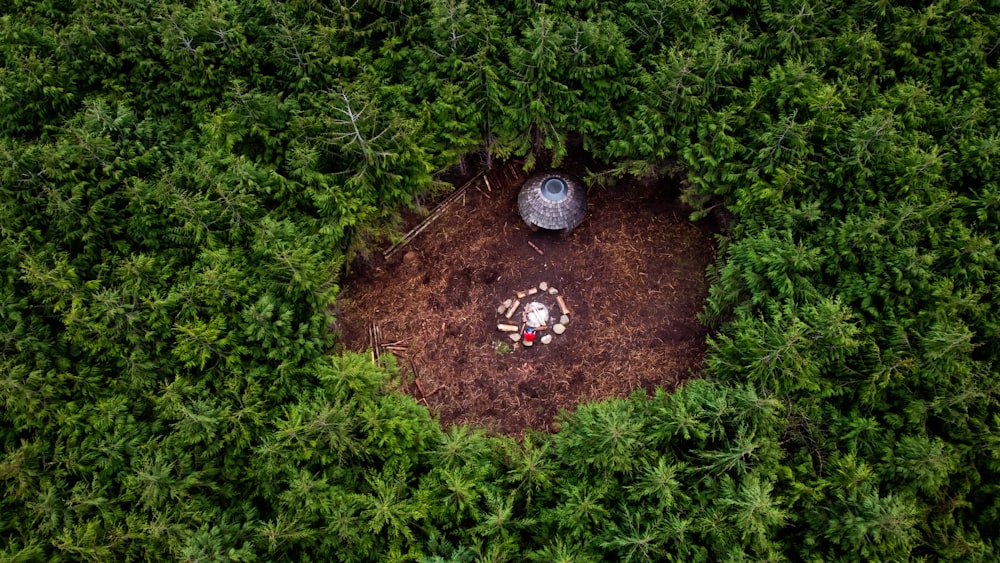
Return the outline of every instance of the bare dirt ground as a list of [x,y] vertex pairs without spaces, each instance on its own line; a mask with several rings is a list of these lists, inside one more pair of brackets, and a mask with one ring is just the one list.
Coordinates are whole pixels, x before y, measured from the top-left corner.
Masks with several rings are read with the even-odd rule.
[[[373,323],[404,374],[402,390],[427,403],[443,425],[472,424],[500,434],[521,435],[527,427],[551,432],[559,413],[583,402],[630,394],[634,389],[674,389],[702,369],[707,331],[696,319],[707,294],[706,267],[715,260],[714,226],[710,222],[692,223],[687,219],[691,209],[679,201],[676,181],[623,181],[611,187],[593,187],[588,190],[588,217],[572,233],[532,232],[521,220],[517,210],[517,191],[528,176],[514,163],[490,171],[487,182],[475,182],[446,212],[397,254],[356,265],[340,297],[339,316],[343,347],[357,351],[370,350]],[[497,330],[499,303],[543,281],[557,288],[573,312],[566,332],[547,345],[522,346]],[[586,171],[582,162],[570,161],[559,169],[582,178]]]

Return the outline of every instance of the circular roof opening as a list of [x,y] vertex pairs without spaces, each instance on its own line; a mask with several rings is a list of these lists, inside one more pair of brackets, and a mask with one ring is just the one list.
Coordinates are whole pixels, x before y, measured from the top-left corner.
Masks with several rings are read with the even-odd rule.
[[541,195],[546,199],[550,201],[556,202],[564,200],[568,194],[568,188],[566,183],[560,178],[556,177],[552,177],[545,180],[542,186]]

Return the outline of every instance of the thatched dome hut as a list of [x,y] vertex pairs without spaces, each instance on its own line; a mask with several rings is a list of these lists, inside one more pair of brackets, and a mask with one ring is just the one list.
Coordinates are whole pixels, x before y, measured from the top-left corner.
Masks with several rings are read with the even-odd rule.
[[555,230],[571,230],[581,223],[586,213],[586,191],[579,181],[563,173],[551,171],[533,175],[525,182],[519,194],[518,201],[519,210],[522,217],[529,226]]

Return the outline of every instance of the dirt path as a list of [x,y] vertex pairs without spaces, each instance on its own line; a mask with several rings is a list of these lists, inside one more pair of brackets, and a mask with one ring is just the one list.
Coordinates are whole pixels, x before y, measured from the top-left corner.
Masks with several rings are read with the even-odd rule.
[[[346,281],[339,314],[345,348],[361,351],[369,348],[371,323],[379,325],[383,342],[398,343],[399,366],[409,373],[404,390],[421,399],[411,371],[415,368],[430,407],[446,427],[453,423],[477,424],[491,431],[519,435],[527,428],[551,431],[556,414],[581,402],[628,394],[635,389],[674,388],[701,369],[707,331],[696,319],[707,294],[706,268],[715,258],[712,225],[688,222],[689,209],[677,200],[678,188],[670,182],[623,182],[611,188],[590,188],[588,217],[573,233],[531,232],[517,213],[517,194],[526,174],[493,171],[490,184],[468,189],[463,199],[388,262],[367,264]],[[526,348],[496,330],[498,304],[510,296],[544,281],[558,288],[574,312],[568,330],[549,344]],[[571,162],[561,168],[582,177],[582,164]],[[544,255],[529,247],[530,240]]]

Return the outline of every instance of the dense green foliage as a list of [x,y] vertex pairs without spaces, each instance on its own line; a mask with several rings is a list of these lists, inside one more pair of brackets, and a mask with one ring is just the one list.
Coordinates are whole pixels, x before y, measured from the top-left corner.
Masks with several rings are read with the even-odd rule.
[[[95,560],[752,561],[994,560],[1000,556],[1000,308],[1000,3],[963,0],[924,2],[555,1],[551,3],[451,1],[350,2],[197,0],[151,5],[133,0],[0,0],[0,535],[1,561]],[[684,196],[702,216],[724,206],[737,219],[722,246],[703,320],[713,327],[706,377],[675,393],[590,404],[563,418],[560,433],[505,440],[460,427],[442,431],[421,406],[391,391],[393,373],[352,355],[330,355],[337,283],[346,261],[392,231],[397,212],[434,187],[433,176],[470,152],[532,159],[544,149],[561,159],[573,134],[616,175],[656,173],[680,162],[689,176]]]

